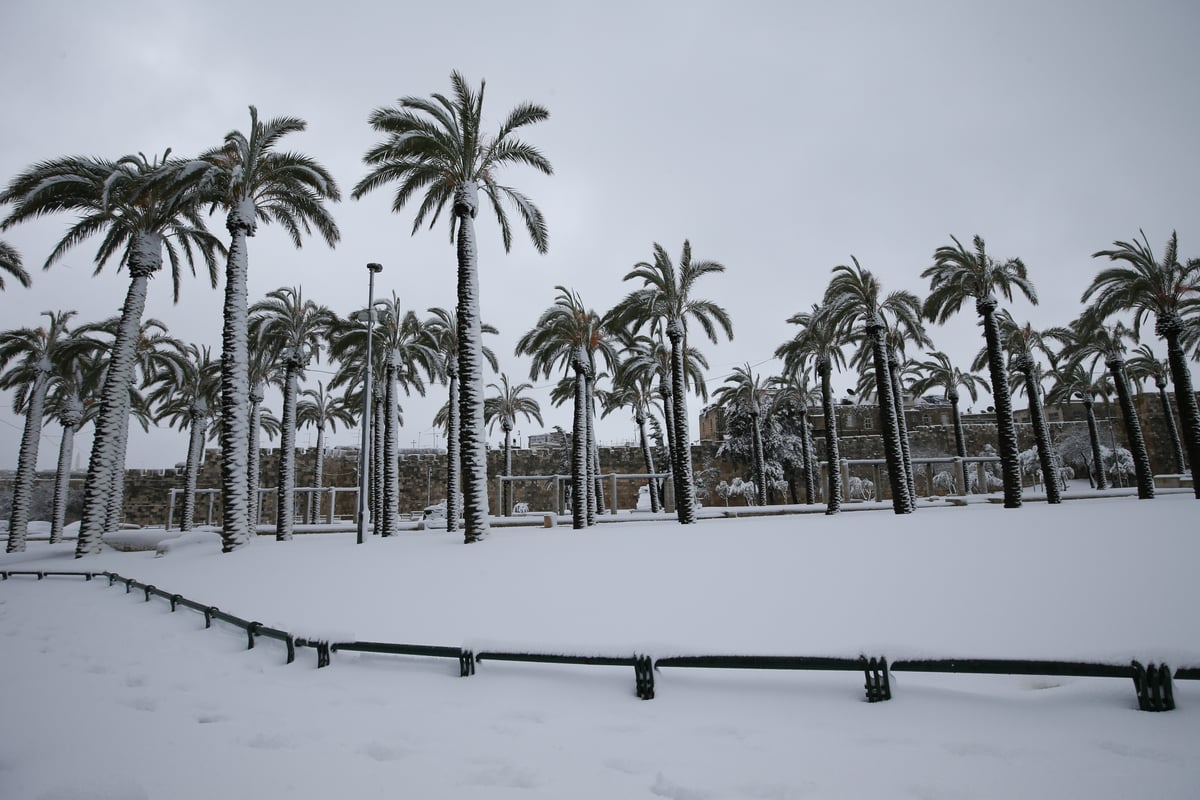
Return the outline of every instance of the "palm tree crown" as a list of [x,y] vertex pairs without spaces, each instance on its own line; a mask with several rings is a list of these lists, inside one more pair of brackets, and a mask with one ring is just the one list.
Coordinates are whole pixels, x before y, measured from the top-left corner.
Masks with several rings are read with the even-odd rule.
[[0,290],[5,289],[4,275],[7,274],[25,287],[30,287],[31,279],[28,273],[24,268],[20,254],[17,250],[6,242],[0,241]]
[[[549,176],[553,171],[549,161],[534,147],[514,136],[514,131],[547,119],[550,111],[539,105],[524,102],[512,110],[494,137],[487,137],[481,130],[485,81],[475,93],[458,71],[451,73],[453,100],[435,92],[430,99],[411,96],[400,98],[397,106],[376,109],[369,118],[370,125],[386,139],[368,151],[363,160],[373,169],[352,189],[355,200],[392,181],[400,184],[393,198],[392,211],[399,212],[417,192],[425,191],[412,226],[415,234],[428,215],[432,228],[449,200],[457,203],[474,198],[459,198],[460,191],[478,188],[488,197],[501,228],[505,251],[511,250],[512,236],[504,200],[515,205],[537,250],[544,254],[548,246],[548,232],[542,213],[522,192],[496,182],[498,173],[506,166],[523,163]],[[456,233],[457,214],[449,215],[451,242]]]

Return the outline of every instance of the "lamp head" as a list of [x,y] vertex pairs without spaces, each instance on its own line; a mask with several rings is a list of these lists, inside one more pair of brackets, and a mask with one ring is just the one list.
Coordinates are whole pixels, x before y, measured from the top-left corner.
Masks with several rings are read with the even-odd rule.
[[372,262],[367,264],[368,270],[373,273],[381,273],[383,266],[378,263]]

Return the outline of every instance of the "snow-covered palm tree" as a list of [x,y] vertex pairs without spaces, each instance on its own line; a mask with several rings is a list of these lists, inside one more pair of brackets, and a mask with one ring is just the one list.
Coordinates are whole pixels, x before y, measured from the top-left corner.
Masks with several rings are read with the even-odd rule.
[[53,368],[56,352],[69,335],[68,324],[75,311],[44,312],[49,318],[48,324],[35,328],[25,327],[0,333],[0,389],[13,390],[13,412],[25,418],[14,485],[6,552],[23,552],[25,548],[47,390],[56,378]]
[[762,420],[763,404],[767,390],[761,376],[756,375],[748,362],[743,366],[735,367],[722,386],[714,390],[713,398],[718,406],[728,409],[743,407],[750,417],[751,427],[751,448],[757,504],[764,507],[767,503],[767,486],[766,461],[763,447]]
[[928,352],[929,359],[918,363],[920,375],[912,384],[911,389],[916,396],[920,397],[931,391],[940,390],[951,407],[955,439],[956,453],[959,458],[967,458],[966,444],[959,405],[960,389],[965,390],[973,402],[977,402],[979,390],[989,391],[988,383],[974,372],[960,370],[943,351]]
[[811,311],[797,313],[786,321],[800,327],[792,339],[777,348],[775,355],[784,362],[785,371],[803,370],[811,363],[821,381],[822,408],[824,417],[828,487],[826,498],[827,514],[840,513],[842,494],[838,433],[831,378],[833,368],[844,369],[846,365],[843,349],[845,343],[844,330],[832,320],[823,306],[813,305]]
[[[170,335],[165,323],[155,318],[141,320],[137,328],[133,346],[133,381],[128,389],[131,402],[141,402],[138,387],[144,388],[152,377],[164,368],[170,369],[172,364],[185,356],[185,343]],[[121,456],[113,462],[111,481],[112,485],[107,504],[105,530],[116,530],[122,520],[125,483],[124,465],[130,425],[134,421],[138,421],[146,430],[151,421],[149,409],[145,406],[144,413],[133,413],[117,423],[115,449]],[[111,367],[111,353],[120,329],[121,318],[115,317],[100,322],[81,325],[75,332],[81,339],[93,340],[84,343],[84,347],[110,353],[103,365],[106,374]]]
[[[450,532],[457,530],[459,517],[462,510],[461,458],[462,446],[462,413],[460,371],[460,327],[456,313],[439,307],[427,309],[433,315],[426,321],[426,328],[433,337],[435,346],[441,357],[440,379],[447,384],[448,402],[436,413],[433,424],[446,430],[447,448],[447,478],[446,482],[447,528]],[[490,347],[482,346],[481,355],[494,371],[498,370],[498,360]],[[493,325],[480,321],[480,333],[495,334],[499,332]]]
[[[282,366],[283,412],[281,418],[281,436],[277,499],[276,537],[280,542],[292,539],[294,521],[296,405],[299,391],[298,384],[310,360],[319,360],[320,346],[336,317],[329,309],[304,298],[301,289],[292,287],[276,289],[250,308],[250,337],[261,342],[276,354]],[[236,546],[226,542],[222,547],[226,552]]]
[[1107,326],[1098,308],[1093,307],[1086,310],[1065,329],[1056,329],[1056,336],[1065,343],[1059,356],[1069,364],[1078,363],[1092,367],[1101,360],[1108,370],[1118,397],[1129,447],[1134,463],[1139,499],[1150,499],[1154,498],[1154,483],[1148,455],[1125,369],[1125,342],[1134,339],[1133,331],[1120,322]]
[[435,93],[430,98],[402,97],[395,106],[376,109],[369,118],[373,129],[387,137],[363,156],[371,171],[353,189],[355,199],[394,181],[400,183],[391,206],[398,212],[417,192],[424,194],[413,224],[414,233],[428,216],[432,226],[449,203],[451,239],[457,234],[458,278],[458,327],[462,470],[465,481],[465,540],[469,543],[482,539],[488,532],[487,462],[484,418],[483,357],[477,256],[474,223],[482,193],[487,197],[500,225],[505,251],[511,248],[512,233],[504,206],[505,200],[515,205],[537,250],[546,253],[549,234],[542,214],[529,198],[515,189],[497,182],[500,171],[510,165],[527,165],[547,175],[553,173],[549,161],[534,147],[514,136],[517,130],[547,119],[550,112],[538,104],[522,103],[510,112],[493,137],[481,131],[485,83],[475,92],[457,70],[451,74],[452,98]]
[[282,381],[283,375],[275,361],[275,354],[266,343],[254,338],[250,341],[248,365],[249,413],[247,480],[249,502],[248,509],[248,530],[256,534],[260,512],[259,491],[261,480],[261,435],[264,430],[272,437],[280,432],[279,420],[262,407],[267,385]]
[[897,514],[911,513],[915,506],[904,458],[900,424],[897,417],[903,414],[902,399],[898,404],[889,363],[891,354],[888,345],[886,314],[894,319],[894,326],[909,331],[922,331],[919,300],[909,291],[893,291],[885,296],[880,282],[870,271],[863,268],[855,257],[851,256],[853,266],[845,265],[836,266],[822,302],[832,323],[842,328],[846,337],[856,336],[860,330],[870,343],[876,381],[876,391],[883,432],[884,447],[894,510]]
[[339,423],[346,427],[353,426],[356,420],[355,410],[361,406],[350,405],[346,396],[336,396],[328,393],[323,383],[319,381],[316,390],[309,388],[301,390],[296,407],[296,421],[298,427],[312,426],[317,430],[316,453],[312,486],[318,490],[309,505],[307,522],[314,525],[320,521],[321,511],[321,494],[320,490],[323,486],[323,463],[325,451],[325,435],[326,429],[336,432]]
[[214,198],[214,206],[224,211],[231,240],[227,258],[222,340],[221,420],[220,427],[223,510],[223,552],[230,552],[250,540],[250,489],[248,469],[251,382],[249,378],[247,277],[249,265],[247,239],[256,233],[258,223],[276,222],[288,233],[295,247],[302,247],[302,235],[316,230],[331,248],[338,241],[339,231],[324,202],[340,200],[338,186],[326,168],[306,155],[276,150],[283,137],[306,130],[305,120],[284,116],[261,122],[255,107],[250,105],[250,126],[248,135],[236,129],[226,135],[223,145],[200,156],[207,166],[206,183]]
[[212,357],[210,346],[186,345],[181,358],[165,367],[149,379],[146,399],[153,410],[156,421],[188,431],[188,451],[185,463],[183,504],[180,529],[187,532],[194,527],[197,481],[204,451],[204,444],[210,420],[217,410],[221,384],[221,363]]
[[[1046,354],[1053,360],[1056,355],[1049,342],[1058,337],[1057,328],[1044,332],[1036,330],[1031,323],[1018,324],[1005,308],[996,314],[1005,348],[1009,354],[1011,367],[1021,375],[1029,403],[1030,418],[1048,503],[1056,504],[1061,502],[1058,462],[1050,437],[1045,413],[1041,380],[1041,367],[1037,360],[1037,351]],[[972,369],[983,369],[987,355],[985,350],[980,352],[972,365]]]
[[559,368],[574,376],[574,418],[572,434],[572,473],[573,525],[577,530],[593,524],[596,509],[595,492],[595,469],[592,447],[594,440],[594,380],[603,360],[604,368],[611,370],[618,361],[615,343],[601,315],[585,306],[579,294],[560,285],[555,287],[558,293],[553,304],[543,312],[533,327],[518,340],[514,354],[529,356],[531,360],[530,379],[547,378]]
[[19,252],[6,242],[0,240],[0,291],[6,287],[4,278],[6,274],[25,287],[29,287],[31,283],[31,277],[25,269]]
[[680,523],[689,524],[695,521],[696,502],[693,482],[686,397],[685,355],[688,348],[688,320],[695,321],[713,344],[718,344],[718,329],[729,339],[733,339],[733,327],[727,311],[718,303],[695,296],[695,285],[703,276],[725,272],[725,266],[712,260],[693,260],[690,241],[685,240],[677,267],[662,246],[655,242],[653,261],[637,263],[622,280],[640,280],[643,284],[624,298],[613,311],[615,323],[634,332],[648,324],[654,331],[666,333],[671,345],[672,403],[676,445],[673,450],[677,513]]
[[98,399],[103,380],[103,361],[96,341],[86,337],[71,337],[64,346],[56,349],[53,368],[58,378],[47,396],[45,411],[47,415],[58,421],[62,429],[60,440],[51,517],[50,543],[55,544],[62,540],[66,519],[75,436],[85,423],[94,420],[98,409]]
[[1091,475],[1094,488],[1101,490],[1108,488],[1096,416],[1094,410],[1094,399],[1098,396],[1108,396],[1098,380],[1094,380],[1091,368],[1085,367],[1080,361],[1060,360],[1052,368],[1049,374],[1052,384],[1046,395],[1047,402],[1067,405],[1077,399],[1084,405],[1089,434],[1089,441],[1091,449]]
[[767,382],[771,392],[770,416],[777,417],[794,415],[796,432],[800,441],[799,465],[805,482],[805,503],[812,505],[816,500],[816,459],[813,449],[808,412],[809,406],[821,404],[821,391],[810,385],[810,371],[806,368],[798,368],[793,364],[791,369],[786,369],[783,375],[770,377]]
[[995,315],[998,306],[997,291],[1011,302],[1015,288],[1036,306],[1037,294],[1024,263],[1016,258],[1000,262],[988,255],[984,240],[976,234],[972,250],[966,249],[956,237],[951,237],[953,244],[940,247],[934,252],[934,264],[923,271],[921,277],[930,279],[930,291],[923,305],[924,317],[941,325],[959,311],[966,302],[973,301],[983,327],[988,356],[988,366],[995,412],[1004,489],[1004,508],[1020,508],[1022,486],[1016,433],[1007,372],[999,327]]
[[1130,378],[1139,384],[1139,394],[1141,381],[1148,380],[1153,382],[1158,392],[1161,407],[1172,449],[1173,460],[1176,473],[1182,474],[1187,470],[1184,452],[1171,402],[1166,390],[1170,377],[1170,367],[1168,362],[1158,358],[1149,344],[1143,343],[1134,349],[1134,356],[1127,360],[1126,369]]
[[401,423],[398,388],[408,395],[415,390],[420,397],[425,395],[425,379],[434,380],[441,370],[441,363],[434,334],[415,312],[403,310],[394,292],[390,300],[381,301],[377,304],[382,310],[382,320],[376,327],[376,340],[383,353],[383,379],[379,384],[383,391],[384,426],[383,447],[378,449],[383,468],[379,473],[383,487],[383,500],[380,533],[386,537],[396,534],[399,510],[398,429]]
[[171,266],[176,302],[180,294],[181,269],[185,264],[194,271],[197,257],[206,264],[213,287],[217,279],[217,255],[225,249],[208,231],[201,214],[204,196],[198,187],[199,172],[188,162],[169,158],[169,150],[161,160],[133,154],[114,161],[85,157],[71,157],[38,163],[14,178],[0,195],[0,203],[13,203],[13,210],[0,225],[0,231],[28,219],[56,212],[75,212],[78,217],[48,256],[46,267],[61,259],[68,249],[91,236],[103,233],[96,259],[98,272],[114,255],[129,273],[130,281],[104,387],[85,489],[84,513],[76,549],[77,557],[97,552],[106,526],[116,473],[124,464],[122,431],[128,418],[137,331],[145,306],[150,278],[163,267],[164,251]]
[[1195,333],[1189,333],[1189,317],[1194,318],[1200,306],[1200,259],[1179,260],[1177,235],[1173,231],[1160,260],[1154,256],[1144,232],[1140,231],[1142,240],[1114,242],[1114,249],[1098,251],[1092,257],[1105,257],[1122,265],[1108,267],[1097,274],[1082,296],[1083,303],[1092,300],[1099,316],[1106,318],[1120,310],[1132,310],[1135,335],[1148,315],[1154,315],[1154,333],[1166,343],[1168,361],[1183,432],[1183,439],[1193,478],[1194,496],[1200,500],[1200,483],[1195,480],[1197,463],[1200,459],[1200,409],[1194,391],[1186,352],[1189,341],[1195,342]]
[[[524,393],[532,389],[532,384],[526,382],[511,384],[506,374],[501,373],[499,384],[489,382],[488,387],[496,392],[485,399],[485,418],[490,430],[494,424],[498,423],[504,435],[504,473],[506,477],[512,474],[511,435],[519,415],[536,422],[540,425],[544,425],[538,401]],[[511,513],[512,503],[512,484],[506,481],[500,499],[502,514],[506,516]]]

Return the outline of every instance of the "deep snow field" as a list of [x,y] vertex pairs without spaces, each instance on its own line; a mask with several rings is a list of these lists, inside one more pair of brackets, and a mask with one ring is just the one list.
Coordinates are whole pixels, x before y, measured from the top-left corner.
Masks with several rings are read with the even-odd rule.
[[[663,669],[656,674],[656,699],[637,699],[632,668],[481,662],[473,677],[461,678],[454,660],[340,653],[318,671],[314,649],[302,648],[289,666],[282,643],[264,638],[248,651],[244,632],[219,622],[206,631],[202,615],[95,579],[14,577],[0,584],[0,798],[39,800],[170,798],[672,798],[1194,798],[1200,796],[1200,681],[1175,681],[1176,711],[1139,712],[1131,680],[893,673],[891,701],[866,703],[862,673]],[[996,504],[928,505],[903,518],[886,511],[707,520],[687,527],[668,521],[634,521],[589,529],[496,528],[484,543],[465,548],[457,534],[416,531],[355,546],[353,533],[301,535],[287,544],[262,536],[237,554],[222,555],[215,534],[192,534],[165,554],[111,551],[76,561],[72,546],[32,541],[24,554],[0,557],[0,568],[109,570],[307,637],[628,656],[720,653],[1017,658],[1166,662],[1173,668],[1200,665],[1200,507],[1190,494],[1162,494],[1152,502],[1120,497],[1005,509]]]

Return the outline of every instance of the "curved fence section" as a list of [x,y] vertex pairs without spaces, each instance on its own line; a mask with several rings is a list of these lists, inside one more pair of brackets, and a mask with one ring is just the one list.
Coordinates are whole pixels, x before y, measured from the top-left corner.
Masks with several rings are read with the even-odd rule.
[[451,659],[458,661],[460,677],[474,676],[477,662],[498,661],[552,664],[633,667],[636,697],[650,701],[655,696],[655,674],[663,669],[682,668],[858,672],[864,675],[866,702],[888,701],[892,696],[889,672],[903,672],[1122,678],[1133,682],[1140,711],[1167,711],[1175,708],[1173,680],[1200,680],[1200,666],[1181,667],[1172,673],[1167,664],[1133,660],[1128,664],[1047,660],[959,658],[887,660],[884,656],[830,657],[763,655],[678,655],[654,660],[650,655],[608,656],[490,650],[476,653],[461,647],[362,641],[335,642],[296,637],[292,633],[222,611],[215,607],[112,572],[49,570],[0,570],[0,580],[23,576],[42,580],[48,577],[106,578],[108,587],[123,585],[127,594],[139,593],[146,603],[156,596],[169,602],[172,613],[182,607],[202,614],[209,629],[214,620],[239,628],[246,633],[247,649],[253,649],[259,637],[284,643],[288,665],[295,661],[297,648],[315,649],[318,669],[331,665],[334,652],[353,652]]

